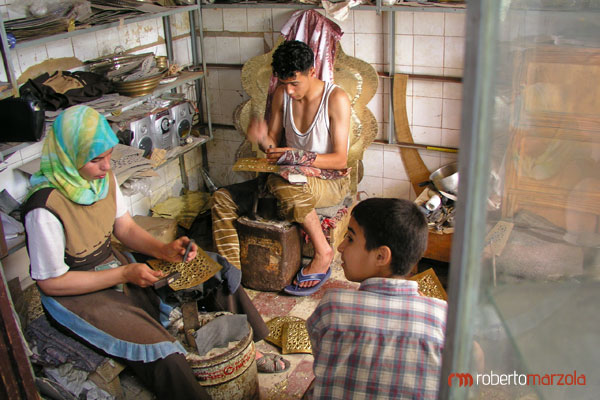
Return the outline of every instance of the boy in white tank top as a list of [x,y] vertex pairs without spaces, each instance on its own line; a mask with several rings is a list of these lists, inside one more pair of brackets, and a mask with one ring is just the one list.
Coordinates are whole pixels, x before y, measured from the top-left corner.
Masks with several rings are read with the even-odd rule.
[[[275,163],[285,155],[295,162],[301,157],[303,164],[324,170],[342,170],[347,167],[351,106],[347,95],[341,88],[316,78],[314,66],[314,54],[308,45],[299,41],[288,41],[281,44],[273,55],[273,74],[278,78],[279,84],[273,95],[269,121],[254,119],[250,122],[247,134],[248,140],[258,144],[271,162]],[[315,255],[309,266],[300,270],[293,283],[284,290],[289,294],[302,296],[314,293],[330,275],[330,264],[335,254],[324,234],[315,207],[325,207],[339,204],[349,191],[348,177],[327,180],[309,176],[309,182],[303,186],[293,185],[277,175],[270,174],[267,181],[268,188],[279,200],[281,213],[289,220],[300,223],[313,244]],[[239,241],[235,252],[231,247],[232,230],[225,226],[231,218],[238,214],[240,209],[232,210],[231,199],[235,198],[234,189],[228,187],[215,192],[213,211],[213,229],[217,250],[234,265],[239,254]]]

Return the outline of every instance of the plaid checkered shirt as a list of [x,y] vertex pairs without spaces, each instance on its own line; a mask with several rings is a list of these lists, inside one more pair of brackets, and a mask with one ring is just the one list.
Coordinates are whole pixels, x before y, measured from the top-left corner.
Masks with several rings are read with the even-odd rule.
[[318,306],[306,322],[311,341],[314,360],[313,368],[315,377],[312,394],[314,399],[436,399],[439,379],[446,321],[447,303],[441,300],[419,295],[417,282],[399,279],[371,278],[362,282],[358,290],[336,289],[328,290]]

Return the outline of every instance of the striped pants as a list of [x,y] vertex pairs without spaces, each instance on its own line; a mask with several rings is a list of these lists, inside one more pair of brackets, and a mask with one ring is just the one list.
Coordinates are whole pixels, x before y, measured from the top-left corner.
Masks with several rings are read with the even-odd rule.
[[[327,207],[340,204],[349,192],[349,177],[331,180],[325,180],[314,177],[308,177],[308,183],[301,185],[292,185],[286,180],[275,174],[269,174],[266,183],[268,191],[277,198],[279,213],[281,217],[289,221],[301,224],[309,213],[316,208]],[[216,251],[236,267],[241,269],[239,238],[234,223],[240,216],[248,214],[252,208],[254,193],[259,192],[258,179],[228,186],[220,189],[213,194],[212,217],[213,238]]]

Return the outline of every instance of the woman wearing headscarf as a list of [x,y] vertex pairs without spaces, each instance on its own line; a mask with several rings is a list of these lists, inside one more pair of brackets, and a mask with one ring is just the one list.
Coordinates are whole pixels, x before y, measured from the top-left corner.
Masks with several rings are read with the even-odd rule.
[[[32,188],[23,208],[31,275],[39,287],[43,306],[50,318],[90,345],[124,361],[159,398],[189,399],[210,398],[197,382],[185,358],[186,350],[165,328],[171,307],[161,301],[151,286],[162,277],[162,273],[151,269],[147,264],[131,262],[111,246],[112,233],[126,246],[140,253],[170,262],[181,262],[190,239],[184,236],[168,244],[162,243],[136,224],[129,214],[116,180],[110,168],[111,153],[118,141],[104,116],[88,106],[74,106],[60,114],[49,130],[43,146],[40,170],[31,177]],[[194,260],[198,249],[194,243],[186,261]],[[262,331],[260,340],[269,332]]]

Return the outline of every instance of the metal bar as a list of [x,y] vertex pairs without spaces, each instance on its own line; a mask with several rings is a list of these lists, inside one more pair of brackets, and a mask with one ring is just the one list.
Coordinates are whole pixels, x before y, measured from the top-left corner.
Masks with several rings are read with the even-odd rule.
[[395,12],[389,12],[389,34],[388,45],[389,73],[392,78],[390,82],[390,92],[388,97],[389,101],[388,106],[388,143],[392,144],[396,142],[394,119],[393,98],[393,90],[392,90],[394,82],[393,76],[394,76],[396,67],[395,62]]
[[[207,82],[208,72],[205,53],[204,50],[203,21],[202,10],[203,6],[201,1],[198,1],[198,8],[199,24],[200,47],[200,51],[202,55],[202,66],[205,76],[203,81],[204,97],[206,108],[206,120],[208,125],[209,135],[208,135],[212,141],[213,135],[212,122],[210,108],[210,103],[208,93],[208,86]],[[199,107],[199,110],[202,110],[202,107]]]
[[445,146],[432,145],[422,144],[403,142],[387,143],[379,140],[375,140],[374,143],[379,143],[387,145],[392,145],[400,147],[409,148],[421,149],[426,150],[444,152],[453,153],[457,153],[459,149]]
[[467,398],[468,387],[448,386],[448,378],[451,373],[465,373],[469,371],[471,360],[473,329],[473,320],[478,303],[481,268],[481,251],[485,234],[485,215],[488,196],[490,139],[489,135],[493,110],[493,86],[495,82],[497,47],[496,36],[500,2],[492,0],[482,0],[469,3],[467,19],[464,96],[463,100],[459,165],[460,180],[459,185],[460,196],[457,202],[456,225],[453,238],[449,278],[448,307],[445,343],[442,360],[442,372],[439,385],[438,399],[462,399]]
[[[201,61],[199,57],[198,50],[198,45],[196,35],[197,28],[196,25],[196,18],[199,13],[199,9],[195,9],[189,13],[190,31],[190,35],[192,55],[192,60],[194,67],[198,66]],[[200,80],[197,80],[194,88],[196,99],[196,107],[198,111],[202,110],[202,97],[201,84]]]
[[0,14],[0,37],[1,43],[0,43],[4,67],[7,77],[8,81],[11,86],[9,91],[5,92],[8,94],[9,93],[16,97],[19,95],[18,88],[18,84],[16,79],[16,75],[13,67],[10,48],[8,42],[4,24]]
[[[445,81],[458,83],[462,83],[463,79],[462,77],[443,76],[435,75],[410,74],[405,74],[411,79],[420,80],[430,80]],[[378,72],[378,77],[386,79],[393,79],[393,76],[389,75],[384,72]]]
[[180,170],[180,174],[182,181],[183,187],[187,190],[185,191],[189,190],[189,181],[185,165],[185,159],[183,154],[178,157],[178,158]]
[[236,64],[216,63],[207,63],[207,67],[211,68],[230,69],[242,69],[244,64]]
[[167,55],[168,60],[171,62],[173,61],[173,51],[172,36],[170,22],[170,18],[169,16],[165,16],[161,19],[163,20],[163,25],[165,37],[165,43]]
[[[278,3],[242,2],[241,3],[229,4],[220,3],[216,4],[202,4],[203,8],[217,9],[240,8],[266,8],[301,9],[322,9],[323,7],[319,5],[302,4],[294,3]],[[465,12],[467,8],[463,5],[445,6],[438,5],[424,6],[403,5],[399,4],[398,5],[388,6],[381,6],[379,11],[431,12]],[[352,8],[352,10],[369,11],[377,11],[377,5],[360,5]]]
[[190,33],[192,60],[193,66],[197,66],[200,60],[198,54],[198,47],[196,37],[196,27],[195,18],[197,14],[197,10],[193,10],[188,13],[189,19],[190,29]]

